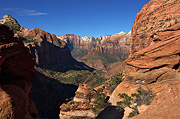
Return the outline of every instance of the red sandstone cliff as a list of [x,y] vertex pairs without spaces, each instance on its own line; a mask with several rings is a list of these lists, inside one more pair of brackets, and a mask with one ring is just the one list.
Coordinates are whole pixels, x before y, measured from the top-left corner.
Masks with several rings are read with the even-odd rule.
[[91,50],[97,51],[103,53],[109,53],[114,54],[123,53],[127,53],[128,55],[129,51],[130,45],[131,34],[130,33],[126,33],[122,32],[121,33],[115,34],[111,36],[110,36],[107,38],[102,40],[100,45],[97,46],[93,49]]
[[[140,119],[138,118],[147,119],[154,118],[158,119],[179,118],[179,113],[180,109],[177,105],[180,103],[179,98],[179,92],[180,66],[180,52],[179,48],[180,42],[180,31],[179,14],[178,9],[179,11],[179,1],[175,0],[165,0],[152,0],[147,4],[146,4],[138,14],[135,20],[132,31],[131,48],[131,54],[129,58],[125,61],[127,65],[126,72],[126,78],[113,92],[109,101],[116,106],[116,102],[120,100],[118,94],[123,93],[131,94],[135,92],[138,87],[143,87],[144,89],[151,88],[153,92],[157,95],[152,102],[150,106],[145,106],[139,107],[140,115],[134,117],[134,119]],[[130,109],[126,109],[125,116],[132,111],[126,112]]]
[[30,29],[22,28],[20,32],[17,33],[17,35],[20,39],[21,37],[25,43],[29,48],[35,60],[35,62],[38,66],[45,67],[54,66],[58,64],[60,65],[67,64],[68,61],[72,59],[71,55],[67,46],[66,45],[65,41],[63,41],[59,39],[53,34],[51,34],[42,30],[37,28],[33,29]]
[[126,33],[120,32],[122,33],[112,35],[105,39],[101,40],[101,44],[97,46],[94,48],[92,48],[88,54],[83,57],[82,57],[80,61],[81,61],[88,65],[89,66],[94,67],[98,69],[105,69],[113,63],[120,61],[124,61],[128,56],[129,55],[130,41],[131,37],[130,33]]
[[96,46],[100,45],[101,44],[100,39],[96,39],[93,37],[90,38],[87,36],[82,37],[71,34],[66,34],[66,35],[58,37],[59,38],[66,41],[70,50],[77,49],[89,50],[88,51],[90,50]]
[[[26,46],[30,49],[30,51],[34,58],[36,65],[41,67],[44,68],[61,71],[63,72],[64,71],[75,69],[87,69],[88,67],[89,66],[83,67],[86,65],[84,64],[79,62],[74,59],[73,59],[65,41],[59,39],[54,35],[37,28],[33,29],[31,29],[21,28],[19,32],[17,32],[15,36],[16,36],[20,39],[18,40],[22,40]],[[91,70],[90,68],[89,70]]]
[[29,97],[29,93],[33,84],[35,81],[35,75],[34,62],[32,57],[28,50],[28,48],[24,47],[23,43],[18,41],[17,38],[13,37],[14,36],[13,31],[10,31],[8,27],[4,25],[0,25],[0,101],[0,118],[3,119],[27,119],[31,118],[36,119],[37,117],[37,110],[34,104]]
[[153,34],[157,34],[161,31],[179,22],[180,22],[180,8],[179,10],[180,5],[180,1],[178,0],[151,0],[151,1],[147,3],[137,15],[135,19],[134,23],[132,27],[132,32],[131,36],[132,36],[131,40],[131,44],[130,53],[132,55],[136,52],[148,46],[152,43],[153,38],[149,36],[151,36]]

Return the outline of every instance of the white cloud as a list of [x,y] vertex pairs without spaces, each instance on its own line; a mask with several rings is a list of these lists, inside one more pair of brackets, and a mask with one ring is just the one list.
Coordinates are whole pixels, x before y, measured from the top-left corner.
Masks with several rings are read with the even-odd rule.
[[3,10],[13,11],[19,15],[24,16],[37,16],[44,15],[48,15],[48,13],[38,12],[40,11],[27,9],[19,8],[4,8]]

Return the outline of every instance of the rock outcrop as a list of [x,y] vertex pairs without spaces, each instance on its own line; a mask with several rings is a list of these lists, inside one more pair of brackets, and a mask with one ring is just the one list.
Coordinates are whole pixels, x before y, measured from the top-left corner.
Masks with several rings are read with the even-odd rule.
[[126,60],[126,64],[128,65],[127,70],[127,78],[131,83],[135,83],[148,84],[158,81],[160,81],[170,79],[180,79],[180,73],[179,75],[180,69],[180,51],[179,47],[180,43],[180,23],[177,24],[169,28],[164,30],[160,33],[158,35],[154,35],[153,41],[151,45],[135,53],[133,58],[130,58]]
[[86,84],[79,84],[79,86],[76,92],[75,91],[75,95],[74,99],[66,104],[65,103],[60,106],[60,116],[59,114],[60,119],[72,119],[85,118],[89,119],[97,117],[96,116],[91,109],[92,105],[93,107],[93,102],[94,98],[93,98],[95,94],[95,91],[90,87]]
[[180,5],[180,1],[176,0],[151,0],[151,1],[147,3],[137,15],[134,22],[132,29],[132,33],[131,36],[132,36],[131,40],[130,57],[133,57],[133,54],[138,51],[150,45],[153,39],[152,37],[149,37],[153,34],[157,34],[161,31],[171,26],[180,22],[180,8],[179,10]]
[[[180,21],[179,16],[179,10],[180,2],[176,0],[152,0],[147,4],[145,5],[139,13],[138,13],[133,26],[132,33],[130,56],[125,62],[127,64],[126,71],[126,79],[121,83],[118,86],[113,92],[110,98],[110,102],[115,105],[120,99],[118,95],[120,93],[125,93],[129,94],[135,93],[137,88],[141,86],[141,87],[145,89],[149,88],[152,89],[152,92],[157,95],[149,106],[138,107],[140,114],[133,119],[140,119],[138,118],[147,119],[154,118],[159,119],[178,118],[180,110],[178,106],[180,102],[178,98],[179,96],[179,92],[180,66],[180,52],[179,48],[180,42],[180,23],[177,23]],[[125,109],[125,114],[124,118],[133,110]]]
[[37,110],[34,104],[29,97],[29,93],[33,84],[35,81],[35,75],[34,62],[32,56],[22,42],[19,42],[17,38],[13,37],[14,35],[13,31],[9,30],[9,27],[0,24],[0,101],[0,118],[3,119],[36,119],[37,117]]

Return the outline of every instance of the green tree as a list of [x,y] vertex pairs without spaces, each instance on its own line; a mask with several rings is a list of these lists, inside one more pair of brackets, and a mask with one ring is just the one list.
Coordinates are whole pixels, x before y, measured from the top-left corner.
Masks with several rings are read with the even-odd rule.
[[95,101],[92,103],[94,103],[94,107],[91,108],[93,111],[94,112],[96,113],[103,109],[107,104],[106,99],[106,94],[103,93],[101,89],[98,89],[95,96],[94,95]]
[[112,91],[124,80],[122,71],[121,73],[120,73],[116,75],[111,78],[111,83],[109,84],[110,90],[110,92],[114,92]]

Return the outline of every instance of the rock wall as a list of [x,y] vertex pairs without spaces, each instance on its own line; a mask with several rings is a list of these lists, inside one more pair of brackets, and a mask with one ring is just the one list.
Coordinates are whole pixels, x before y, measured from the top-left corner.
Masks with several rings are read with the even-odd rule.
[[137,15],[135,19],[134,23],[132,27],[132,32],[131,36],[132,36],[131,40],[130,57],[133,57],[133,54],[138,51],[148,46],[152,43],[153,38],[151,37],[150,36],[154,34],[159,34],[159,32],[171,26],[180,22],[180,8],[179,10],[180,5],[180,1],[178,0],[152,0],[146,4]]
[[180,32],[180,23],[177,24],[164,30],[160,33],[158,35],[154,35],[153,41],[151,45],[135,53],[133,58],[129,58],[126,60],[127,68],[127,79],[132,83],[136,83],[147,84],[155,82],[170,79],[180,79],[180,66],[179,68],[180,62],[180,51],[179,47],[180,43],[180,36],[179,38]]
[[[179,116],[178,110],[180,110],[177,106],[179,103],[178,97],[179,93],[178,86],[179,88],[180,70],[180,52],[179,48],[180,42],[180,31],[179,14],[179,10],[180,2],[177,0],[152,0],[148,3],[147,3],[137,15],[133,25],[131,42],[130,55],[128,59],[124,62],[127,64],[126,71],[126,79],[121,83],[118,86],[113,92],[110,98],[110,102],[114,105],[116,105],[116,102],[120,100],[118,93],[124,93],[131,94],[136,92],[136,89],[140,86],[145,89],[149,88],[152,89],[153,93],[157,95],[152,102],[150,106],[144,106],[138,107],[140,114],[134,117],[136,119],[142,118],[143,119],[155,118],[157,119],[178,118]],[[125,109],[125,114],[124,119],[127,115],[133,110]]]
[[35,62],[38,66],[43,67],[50,67],[54,66],[58,64],[60,65],[67,64],[68,61],[72,59],[71,55],[69,51],[68,47],[67,47],[65,42],[59,39],[53,34],[48,33],[42,30],[37,28],[33,29],[29,29],[23,28],[22,27],[21,32],[18,32],[17,35],[20,39],[22,38],[24,43],[28,46],[35,60]]
[[9,30],[9,27],[0,24],[0,100],[1,98],[0,105],[0,118],[3,119],[36,119],[37,117],[37,110],[33,102],[29,97],[29,93],[33,84],[35,81],[35,75],[34,62],[32,57],[28,50],[28,48],[24,47],[23,43],[18,41],[17,38],[13,37],[14,36],[13,31]]
[[94,47],[100,44],[100,40],[98,40],[93,37],[90,38],[87,36],[82,37],[74,35],[75,34],[66,34],[66,35],[58,37],[59,38],[66,41],[70,50],[77,49],[79,49],[88,50],[88,51]]
[[109,35],[105,35],[102,37],[96,38],[96,39],[93,37],[90,38],[87,36],[82,37],[71,34],[67,34],[63,36],[61,36],[57,37],[67,42],[67,44],[70,50],[77,49],[81,49],[91,51],[89,50],[93,50],[92,49],[102,53],[106,53],[108,52],[113,54],[114,53],[124,52],[123,51],[129,52],[129,48],[130,44],[131,35],[132,34],[128,33],[120,32],[122,33],[115,34],[111,36]]
[[98,49],[96,50],[102,53],[109,53],[114,54],[123,53],[127,53],[127,54],[129,53],[130,43],[131,38],[131,34],[130,32],[128,33],[120,32],[122,33],[115,34],[101,41],[101,45],[94,49]]
[[54,35],[37,28],[33,29],[27,29],[22,27],[22,28],[14,35],[18,37],[18,39],[23,41],[26,47],[27,46],[30,50],[30,51],[34,58],[36,65],[37,66],[48,69],[53,70],[55,70],[63,72],[68,70],[79,69],[92,70],[90,71],[94,70],[84,64],[75,60],[76,59],[72,58],[71,54],[67,46],[67,44],[66,42],[59,39]]

